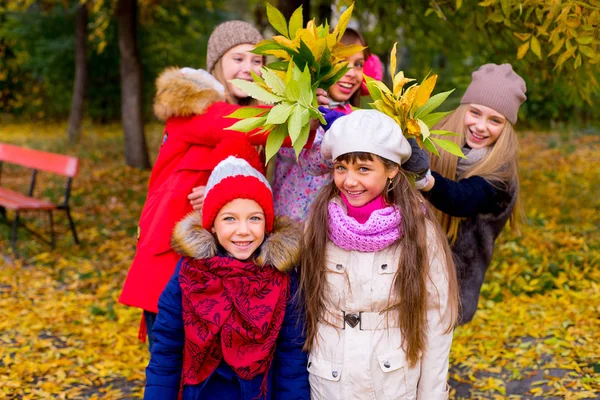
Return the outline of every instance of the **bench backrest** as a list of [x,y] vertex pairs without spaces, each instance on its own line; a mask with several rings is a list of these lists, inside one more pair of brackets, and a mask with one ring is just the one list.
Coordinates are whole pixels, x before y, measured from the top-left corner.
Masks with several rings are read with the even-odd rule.
[[0,144],[0,161],[16,164],[38,170],[51,172],[69,177],[73,177],[77,175],[79,167],[79,161],[77,157],[68,156],[42,151],[1,143]]

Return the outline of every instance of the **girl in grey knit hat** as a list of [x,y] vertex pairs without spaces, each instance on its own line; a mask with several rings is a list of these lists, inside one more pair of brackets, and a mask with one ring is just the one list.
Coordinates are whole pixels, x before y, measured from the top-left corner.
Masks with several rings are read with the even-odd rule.
[[256,44],[263,40],[261,33],[254,27],[247,22],[235,20],[222,23],[214,29],[208,41],[207,56],[207,71],[213,75],[224,87],[226,101],[233,104],[246,105],[254,103],[248,95],[240,89],[232,85],[228,80],[235,79],[242,79],[252,82],[251,71],[260,76],[260,70],[264,63],[264,57],[251,53]]
[[515,71],[510,64],[485,64],[472,74],[472,80],[461,100],[461,105],[434,128],[462,134],[452,138],[462,149],[467,158],[461,160],[443,151],[439,157],[433,157],[429,171],[429,156],[417,146],[413,146],[413,156],[402,168],[426,176],[420,181],[424,195],[436,209],[436,214],[451,243],[458,274],[462,307],[460,318],[461,323],[469,322],[473,317],[477,308],[480,291],[487,268],[490,264],[496,239],[508,221],[513,229],[517,229],[521,212],[518,201],[519,185],[517,160],[518,139],[513,126],[517,121],[518,109],[526,99],[526,83]]

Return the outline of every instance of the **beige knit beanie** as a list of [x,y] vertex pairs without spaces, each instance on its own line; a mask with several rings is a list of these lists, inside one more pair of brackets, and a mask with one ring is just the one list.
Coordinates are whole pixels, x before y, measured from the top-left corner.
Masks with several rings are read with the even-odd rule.
[[503,115],[514,125],[517,120],[518,110],[520,106],[526,99],[526,85],[524,80],[515,72],[510,64],[485,64],[476,71],[472,73],[472,80],[460,102],[462,104],[478,104],[489,107]]
[[255,45],[264,39],[259,31],[249,23],[243,21],[235,20],[222,23],[215,28],[208,40],[207,56],[206,60],[208,73],[212,73],[216,62],[230,49],[241,44],[250,44]]

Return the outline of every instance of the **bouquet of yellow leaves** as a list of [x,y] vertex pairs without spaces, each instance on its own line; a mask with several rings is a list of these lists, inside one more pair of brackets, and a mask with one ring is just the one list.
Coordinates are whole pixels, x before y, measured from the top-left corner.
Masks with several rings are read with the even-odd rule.
[[375,80],[365,75],[366,85],[374,102],[369,104],[374,108],[393,118],[401,128],[405,137],[416,139],[420,146],[439,156],[437,146],[454,155],[465,158],[459,146],[452,141],[433,137],[430,135],[445,136],[461,136],[458,134],[447,131],[429,129],[451,112],[432,112],[440,106],[454,90],[441,93],[431,96],[437,80],[437,75],[427,76],[421,84],[406,85],[416,80],[404,76],[403,71],[396,73],[396,44],[394,44],[390,57],[390,71],[393,87],[391,91],[383,82]]
[[230,82],[250,96],[267,104],[275,104],[271,109],[247,107],[239,109],[227,117],[242,119],[227,129],[248,132],[261,127],[260,134],[268,133],[265,149],[267,161],[275,155],[289,133],[295,151],[297,156],[308,140],[310,128],[310,118],[317,119],[324,123],[323,115],[319,112],[315,92],[317,88],[327,89],[343,76],[348,70],[346,58],[364,49],[358,45],[345,45],[340,42],[351,16],[353,5],[342,14],[336,28],[330,33],[328,24],[317,26],[313,18],[303,29],[302,6],[293,13],[288,23],[283,15],[274,7],[267,3],[267,17],[274,29],[281,34],[270,39],[259,42],[253,52],[261,55],[278,57],[279,61],[273,62],[262,68],[262,78],[252,72],[253,82],[236,79]]

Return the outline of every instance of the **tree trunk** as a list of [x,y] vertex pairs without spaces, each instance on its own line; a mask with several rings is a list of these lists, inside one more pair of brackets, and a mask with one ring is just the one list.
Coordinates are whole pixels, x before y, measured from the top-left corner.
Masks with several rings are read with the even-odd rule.
[[76,28],[75,35],[76,39],[75,58],[75,76],[72,100],[68,130],[68,140],[70,144],[76,143],[80,138],[86,88],[87,74],[87,52],[86,48],[88,13],[86,4],[79,4],[76,13]]
[[150,164],[144,132],[142,113],[142,72],[137,50],[136,34],[137,26],[137,0],[118,0],[116,12],[118,27],[120,62],[121,99],[121,116],[124,133],[125,147],[125,158],[127,165],[142,169],[150,169]]

